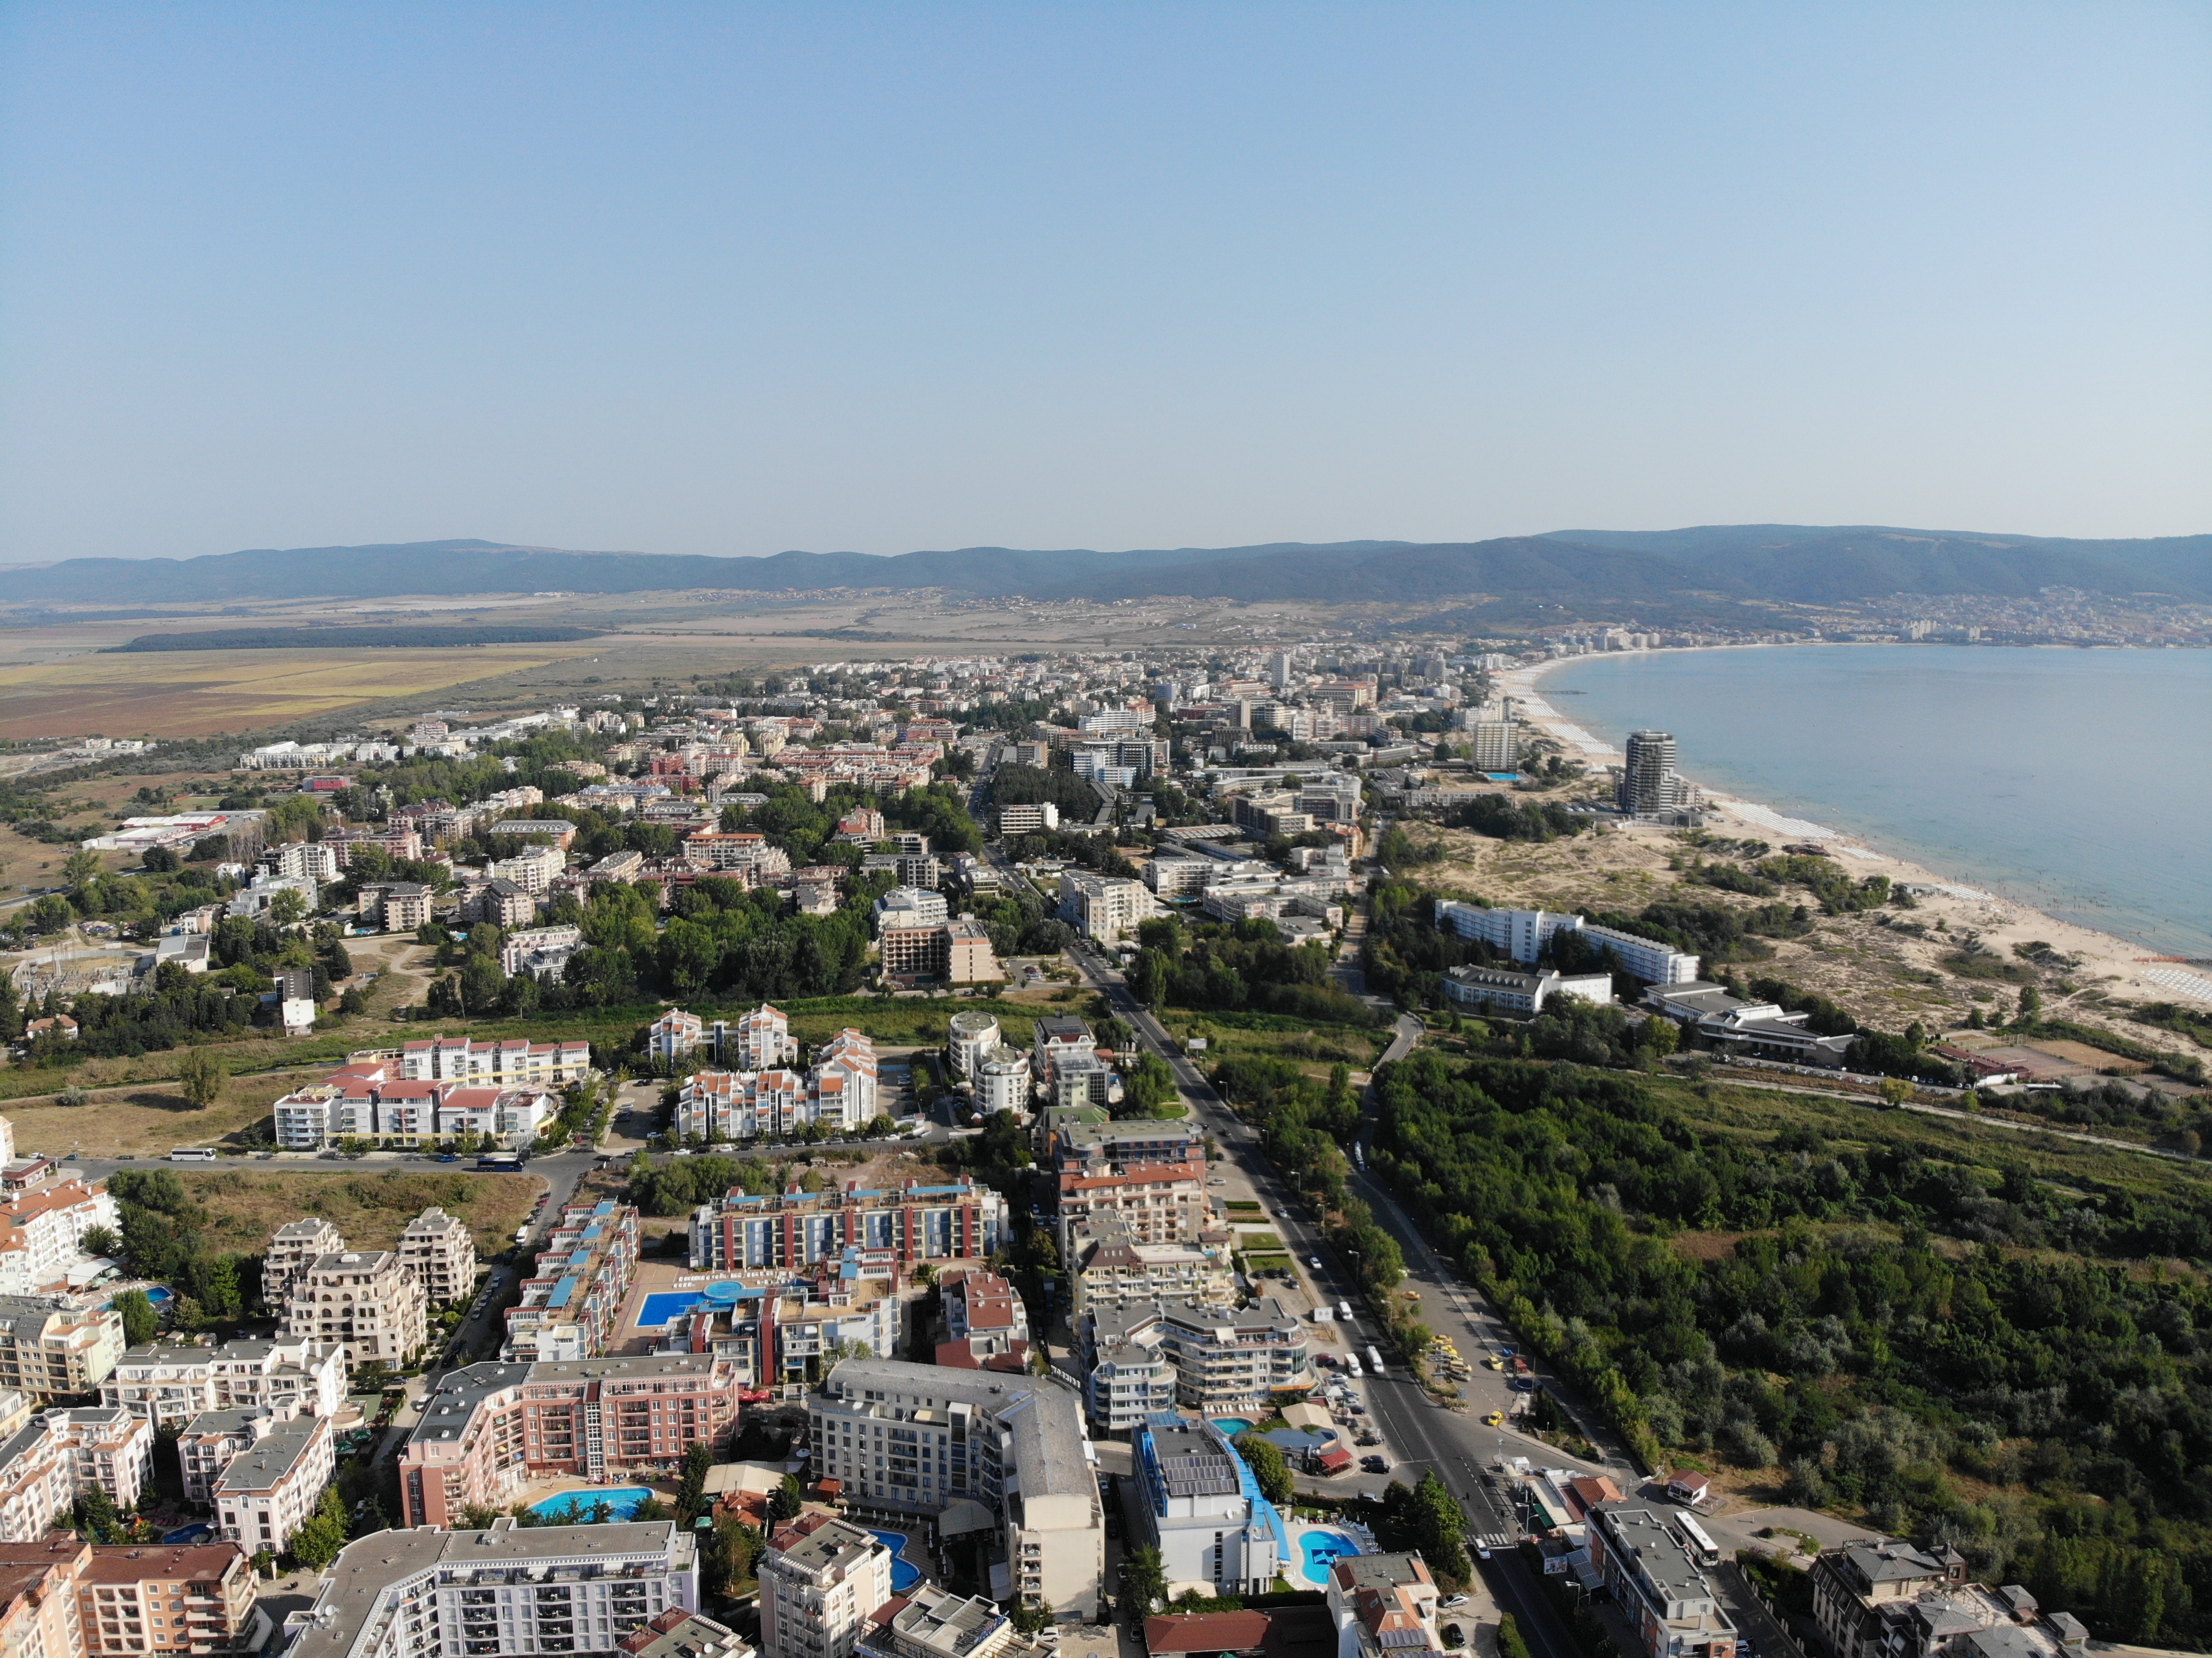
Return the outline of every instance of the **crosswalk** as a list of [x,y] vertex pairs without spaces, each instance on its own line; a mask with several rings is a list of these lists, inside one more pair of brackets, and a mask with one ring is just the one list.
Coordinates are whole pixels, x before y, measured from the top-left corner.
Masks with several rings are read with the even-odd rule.
[[1504,1550],[1515,1546],[1515,1540],[1507,1533],[1489,1533],[1477,1536],[1474,1540],[1479,1548],[1487,1550]]

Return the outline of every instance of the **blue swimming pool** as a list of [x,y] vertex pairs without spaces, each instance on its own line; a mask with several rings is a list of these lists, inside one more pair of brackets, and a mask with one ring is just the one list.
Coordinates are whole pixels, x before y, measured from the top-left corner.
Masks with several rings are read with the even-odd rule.
[[1249,1430],[1253,1424],[1249,1419],[1233,1418],[1211,1418],[1212,1424],[1232,1439]]
[[562,1518],[571,1523],[591,1523],[597,1507],[604,1503],[610,1510],[610,1520],[627,1520],[653,1492],[647,1487],[618,1487],[568,1491],[544,1498],[531,1505],[532,1513]]
[[645,1297],[637,1320],[638,1328],[658,1328],[688,1312],[705,1297],[697,1292],[655,1292]]
[[895,1531],[871,1528],[873,1535],[884,1541],[892,1552],[890,1586],[894,1594],[903,1594],[921,1579],[921,1569],[904,1559],[902,1552],[908,1541],[902,1533]]
[[1337,1558],[1358,1554],[1361,1551],[1354,1540],[1344,1533],[1311,1528],[1302,1534],[1297,1540],[1304,1557],[1303,1576],[1310,1582],[1320,1586],[1328,1582],[1333,1564]]
[[173,1292],[165,1287],[155,1285],[147,1288],[145,1293],[149,1303],[157,1306],[173,1298]]

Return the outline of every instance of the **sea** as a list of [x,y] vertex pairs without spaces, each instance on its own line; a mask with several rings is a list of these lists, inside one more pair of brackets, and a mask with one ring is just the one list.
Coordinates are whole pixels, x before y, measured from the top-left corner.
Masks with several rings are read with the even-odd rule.
[[1565,717],[1617,746],[1632,729],[1661,728],[1676,736],[1682,774],[1723,792],[1830,828],[1936,872],[2145,947],[2144,954],[2212,958],[2212,651],[1827,645],[1595,656],[1547,671],[1536,690]]

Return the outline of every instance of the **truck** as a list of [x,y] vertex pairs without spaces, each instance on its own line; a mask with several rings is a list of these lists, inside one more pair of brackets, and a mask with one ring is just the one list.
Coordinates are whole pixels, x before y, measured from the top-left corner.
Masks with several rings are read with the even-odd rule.
[[1347,1353],[1343,1361],[1347,1375],[1356,1377],[1363,1374],[1361,1361],[1357,1354]]

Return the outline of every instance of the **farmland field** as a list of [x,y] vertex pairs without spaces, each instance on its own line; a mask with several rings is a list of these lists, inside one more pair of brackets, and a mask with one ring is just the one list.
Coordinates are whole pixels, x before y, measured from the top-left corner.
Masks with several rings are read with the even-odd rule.
[[0,739],[87,734],[189,737],[276,726],[367,702],[429,692],[592,653],[592,643],[493,646],[448,649],[261,650],[72,655],[0,667]]

